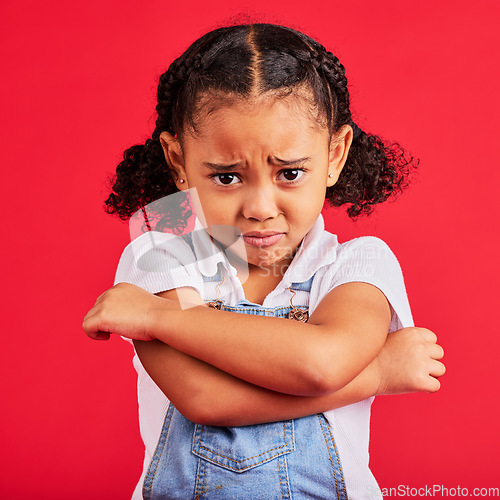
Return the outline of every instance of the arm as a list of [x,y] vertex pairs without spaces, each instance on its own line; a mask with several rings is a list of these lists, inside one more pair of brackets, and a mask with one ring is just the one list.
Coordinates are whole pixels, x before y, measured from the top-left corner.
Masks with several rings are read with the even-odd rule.
[[[442,358],[443,350],[436,342],[436,336],[430,331],[419,328],[407,328],[390,334],[381,352],[354,380],[341,389],[331,394],[313,397],[296,397],[267,390],[245,382],[199,360],[178,351],[158,341],[148,342],[135,341],[137,351],[142,363],[154,381],[183,414],[195,422],[217,425],[244,425],[298,417],[336,408],[360,401],[372,395],[421,391],[434,392],[440,388],[437,378],[445,372],[444,365],[437,360]],[[90,310],[84,322],[84,330],[93,338],[108,338],[109,334],[102,333],[98,335],[87,322],[93,316]],[[175,297],[175,290],[160,294],[166,297]],[[107,326],[101,319],[100,323],[104,330]],[[126,307],[123,311],[129,311],[131,307]]]
[[206,363],[182,353],[159,341],[146,342],[134,341],[137,353],[143,365],[154,381],[174,405],[185,417],[194,422],[209,425],[241,426],[296,418],[348,405],[362,400],[376,394],[378,388],[379,374],[378,363],[372,362],[356,379],[340,390],[330,395],[309,397],[288,395],[262,388],[232,376]]
[[315,396],[329,394],[343,387],[357,376],[379,353],[386,339],[391,315],[389,304],[380,289],[365,283],[348,283],[337,287],[327,294],[311,316],[307,324],[275,318],[237,314],[198,306],[183,310],[179,307],[178,302],[157,297],[131,284],[120,283],[100,296],[84,321],[84,329],[92,338],[108,338],[111,331],[135,340],[150,340],[157,339],[179,351],[201,360],[223,371],[253,384],[275,391],[294,395]]
[[444,374],[444,365],[437,360],[443,357],[443,350],[436,342],[436,336],[428,330],[420,328],[407,328],[390,334],[380,354],[352,381],[340,390],[326,396],[303,397],[278,393],[247,383],[197,359],[184,354],[158,341],[148,342],[134,341],[136,349],[142,363],[154,381],[184,416],[193,422],[210,425],[239,426],[296,418],[345,406],[378,394],[390,394],[421,391],[434,392],[441,386],[437,378]]
[[[224,425],[228,426],[249,425],[301,417],[334,409],[358,402],[375,395],[422,391],[435,392],[441,386],[436,378],[445,373],[444,365],[437,360],[443,358],[443,349],[436,344],[437,338],[432,332],[419,328],[407,328],[390,334],[378,356],[356,377],[344,387],[329,395],[308,397],[290,395],[276,392],[248,383],[197,359],[180,352],[159,341],[147,342],[135,341],[134,345],[142,364],[155,382],[181,413],[194,422],[212,425]],[[176,289],[156,294],[161,297],[175,300],[176,294],[184,300],[194,302],[201,300],[198,294],[190,289]]]

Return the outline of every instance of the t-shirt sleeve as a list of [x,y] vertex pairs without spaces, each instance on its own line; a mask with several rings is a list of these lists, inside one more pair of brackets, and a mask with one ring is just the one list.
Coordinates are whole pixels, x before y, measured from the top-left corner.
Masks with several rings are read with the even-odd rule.
[[368,283],[379,288],[386,297],[392,309],[392,317],[389,332],[414,325],[401,267],[395,255],[386,243],[377,237],[360,237],[340,245],[336,260],[325,275],[322,285],[325,294],[336,287],[346,283],[355,282],[361,282]]
[[[114,284],[123,283],[130,283],[140,287],[153,294],[181,287],[193,287],[201,293],[203,286],[202,279],[195,269],[196,260],[192,249],[185,239],[167,233],[149,232],[143,234],[127,245],[121,255],[114,279]],[[130,339],[122,337],[126,342],[133,343]]]
[[115,276],[114,284],[124,282],[136,285],[152,293],[158,293],[163,291],[181,287],[193,287],[201,293],[203,288],[202,278],[196,270],[196,261],[193,250],[184,238],[161,232],[149,232],[143,234],[131,242],[124,250],[119,261]]

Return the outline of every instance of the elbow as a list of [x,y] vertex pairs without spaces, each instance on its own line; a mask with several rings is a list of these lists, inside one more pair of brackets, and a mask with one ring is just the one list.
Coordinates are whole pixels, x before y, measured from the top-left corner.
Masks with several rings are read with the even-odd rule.
[[179,410],[182,415],[195,424],[213,426],[230,425],[222,422],[222,417],[216,408],[212,407],[206,408],[191,408],[183,410]]
[[[182,415],[195,424],[220,427],[235,427],[249,425],[255,423],[249,420],[247,412],[243,411],[236,405],[232,405],[230,401],[224,402],[218,405],[217,401],[213,401],[201,406],[193,406],[184,410],[179,410]],[[262,423],[260,421],[256,423]]]
[[184,401],[172,402],[178,411],[186,418],[195,424],[215,426],[230,426],[230,415],[224,413],[225,406],[219,402],[216,398],[209,399],[204,395],[200,393],[191,397]]
[[300,375],[303,387],[303,393],[298,395],[307,396],[322,396],[330,394],[337,391],[346,385],[349,381],[347,371],[337,362],[332,362],[332,360],[337,359],[325,350],[307,353],[300,366]]
[[304,391],[302,396],[322,396],[330,394],[340,389],[342,386],[339,382],[337,377],[329,371],[323,368],[319,368],[317,365],[311,367],[311,370],[306,370],[303,376]]

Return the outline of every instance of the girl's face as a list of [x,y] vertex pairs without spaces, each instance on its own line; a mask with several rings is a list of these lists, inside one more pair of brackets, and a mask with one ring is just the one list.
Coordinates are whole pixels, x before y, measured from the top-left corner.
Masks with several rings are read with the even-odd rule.
[[292,95],[281,99],[266,97],[250,102],[239,99],[227,106],[221,107],[204,117],[197,125],[196,134],[185,133],[181,150],[180,143],[165,131],[161,138],[167,160],[183,183],[176,182],[179,189],[196,188],[206,224],[211,235],[220,241],[218,226],[233,226],[237,238],[242,238],[249,267],[269,268],[279,275],[284,273],[301,241],[316,221],[324,204],[326,188],[335,184],[345,162],[352,137],[352,129],[346,125],[330,140],[327,128],[320,125],[311,113],[306,100]]

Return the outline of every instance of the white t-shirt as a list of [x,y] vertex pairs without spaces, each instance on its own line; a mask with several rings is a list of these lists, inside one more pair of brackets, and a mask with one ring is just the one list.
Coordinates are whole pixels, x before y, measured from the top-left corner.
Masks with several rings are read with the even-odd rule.
[[[322,215],[305,237],[280,283],[265,299],[262,305],[266,307],[289,306],[291,293],[287,289],[291,284],[306,281],[315,274],[310,293],[298,290],[293,300],[295,304],[307,304],[308,297],[310,315],[326,294],[335,287],[350,282],[364,282],[374,285],[384,293],[392,308],[392,318],[389,332],[405,327],[414,326],[400,266],[392,251],[383,241],[375,237],[360,237],[339,245],[336,235],[325,231]],[[228,260],[197,222],[192,235],[192,246],[185,239],[164,233],[152,232],[144,234],[132,241],[124,250],[116,272],[115,283],[124,282],[133,283],[152,293],[187,286],[197,289],[205,301],[217,298],[216,286],[219,285],[220,297],[226,305],[233,305],[245,298],[241,283]],[[324,413],[332,428],[340,459],[349,499],[382,498],[380,489],[369,468],[369,426],[372,397],[360,402]],[[148,375],[135,354],[133,363],[138,375],[138,392],[140,432],[145,445],[144,470],[132,498],[140,500],[143,480],[157,444],[169,402],[167,398]],[[202,278],[214,276],[220,269],[226,278],[222,285],[217,281],[207,282]]]

